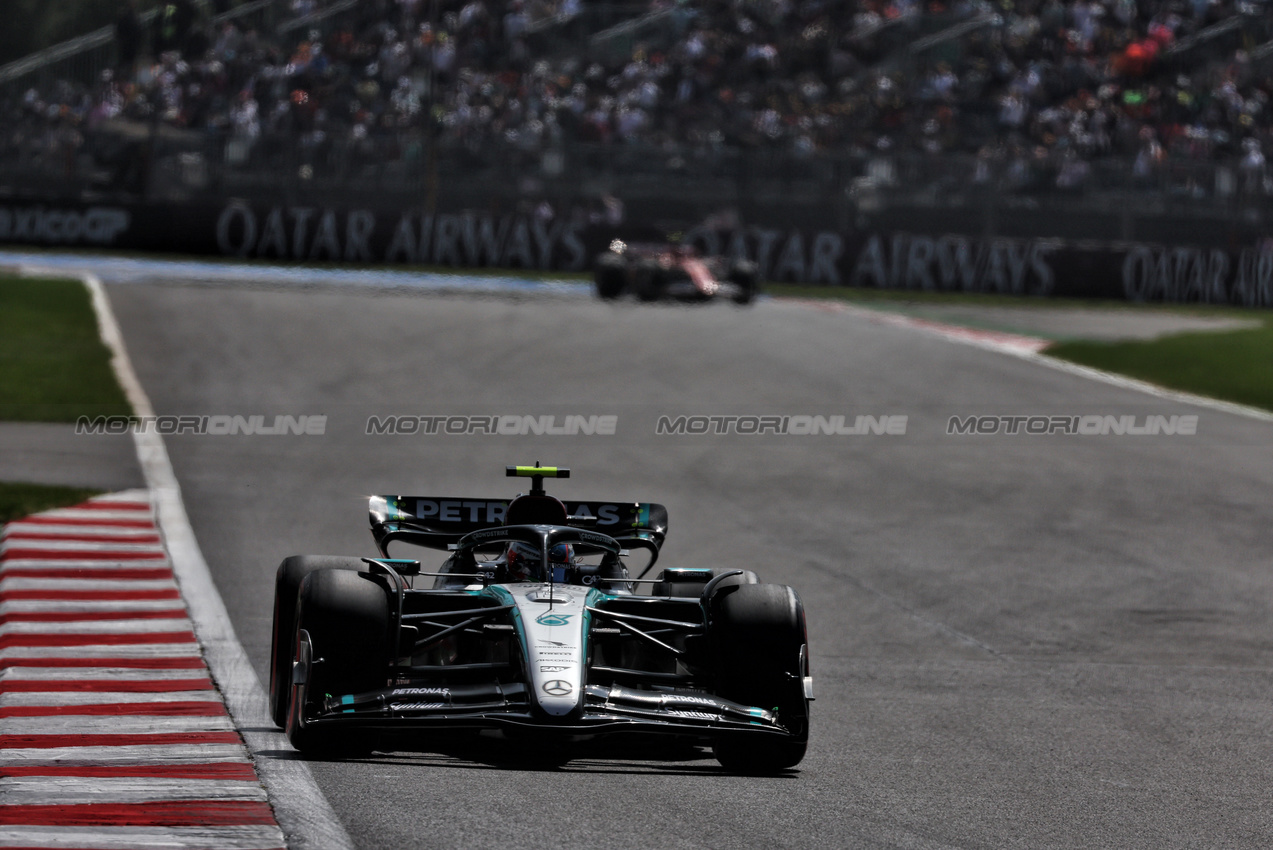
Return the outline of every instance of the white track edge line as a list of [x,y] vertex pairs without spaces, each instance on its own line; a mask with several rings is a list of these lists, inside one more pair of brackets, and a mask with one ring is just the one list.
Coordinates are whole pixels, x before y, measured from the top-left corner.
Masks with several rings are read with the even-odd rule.
[[1009,353],[1022,359],[1059,371],[1122,388],[1141,392],[1160,398],[1245,417],[1267,423],[1273,423],[1273,412],[1241,404],[1171,389],[1152,383],[1064,360],[1043,352],[1014,351]]
[[[971,338],[956,331],[971,330],[958,325],[948,325],[950,333],[940,327],[948,323],[927,320],[923,323],[881,320],[881,315],[907,317],[903,314],[892,314],[882,310],[874,310],[837,302],[834,311],[938,337],[951,342],[1005,354],[1072,375],[1169,400],[1240,416],[1273,424],[1273,412],[1250,406],[1171,389],[1149,382],[1075,363],[1047,354],[1046,350],[1032,351],[1022,347],[986,339]],[[789,299],[796,303],[817,308],[821,305],[814,299]],[[1029,337],[1004,332],[1006,336]]]
[[[210,670],[251,753],[284,750],[291,748],[280,731],[259,731],[274,729],[265,692],[231,624],[226,607],[214,583],[186,513],[179,486],[162,437],[158,433],[134,432],[136,450],[183,595]],[[354,844],[303,761],[284,758],[256,758],[252,759],[290,848],[302,850],[352,850]],[[112,352],[112,367],[137,416],[154,416],[153,407],[135,373],[101,279],[88,271],[77,275],[89,291],[103,341]],[[21,275],[66,277],[69,271],[21,266]]]

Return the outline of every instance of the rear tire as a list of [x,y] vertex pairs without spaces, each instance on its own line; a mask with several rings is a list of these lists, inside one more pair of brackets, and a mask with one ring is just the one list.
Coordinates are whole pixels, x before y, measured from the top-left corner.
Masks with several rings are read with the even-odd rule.
[[745,584],[734,587],[729,593],[713,593],[711,637],[718,670],[718,695],[735,702],[775,711],[780,723],[786,727],[791,737],[758,738],[748,735],[720,739],[714,746],[714,755],[725,768],[744,773],[771,773],[796,766],[806,754],[809,728],[809,710],[804,688],[804,678],[807,674],[807,635],[803,607],[793,588],[771,584]]
[[759,288],[759,270],[754,263],[744,261],[736,263],[730,270],[729,279],[737,287],[737,291],[732,295],[733,302],[742,305],[752,304]]
[[615,300],[623,293],[626,283],[626,272],[623,260],[611,254],[602,256],[597,262],[594,277],[596,292],[599,298],[603,300]]
[[[298,593],[297,633],[306,632],[312,657],[308,678],[304,686],[295,686],[287,719],[287,734],[294,747],[308,754],[345,755],[370,749],[370,738],[340,727],[311,726],[304,721],[310,707],[320,706],[328,696],[341,696],[371,691],[386,685],[390,660],[388,597],[386,589],[369,575],[337,568],[316,570],[305,578]],[[299,703],[302,696],[309,705]]]
[[647,263],[638,266],[635,272],[634,287],[637,296],[640,301],[648,303],[656,301],[662,298],[664,294],[665,284],[662,271],[654,264]]
[[336,556],[289,556],[279,566],[276,573],[270,662],[269,703],[271,716],[277,726],[286,727],[291,687],[291,672],[295,649],[297,599],[301,583],[306,576],[319,569],[336,569],[356,571],[366,567],[360,558]]

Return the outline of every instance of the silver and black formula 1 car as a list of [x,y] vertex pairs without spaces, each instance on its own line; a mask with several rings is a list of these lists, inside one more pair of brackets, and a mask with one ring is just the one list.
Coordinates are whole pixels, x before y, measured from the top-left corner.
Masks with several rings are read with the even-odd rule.
[[652,243],[627,243],[615,238],[610,244],[609,249],[598,256],[594,264],[594,282],[597,295],[604,300],[613,300],[631,291],[639,300],[649,302],[665,299],[688,301],[703,301],[725,296],[739,304],[749,304],[755,299],[759,286],[759,274],[756,264],[745,260],[732,261],[720,256],[700,256],[693,248],[680,245]]
[[[370,525],[381,557],[293,556],[281,562],[276,575],[269,701],[274,719],[299,751],[320,755],[374,749],[446,752],[467,736],[493,737],[551,752],[561,762],[595,744],[655,736],[686,745],[710,745],[724,767],[743,772],[773,772],[798,765],[806,751],[812,693],[804,610],[794,589],[760,582],[753,571],[694,568],[663,568],[655,579],[630,576],[624,559],[635,551],[652,569],[668,529],[667,510],[659,504],[586,501],[566,504],[543,491],[544,477],[568,477],[568,469],[536,466],[507,468],[508,475],[532,478],[531,492],[509,500],[381,496],[370,498]],[[418,561],[388,557],[390,543],[412,544],[450,552],[438,568],[427,570]]]

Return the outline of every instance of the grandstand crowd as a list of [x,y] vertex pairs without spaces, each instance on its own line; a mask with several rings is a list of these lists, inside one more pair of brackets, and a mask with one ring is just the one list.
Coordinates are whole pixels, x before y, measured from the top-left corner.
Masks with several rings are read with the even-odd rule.
[[[959,153],[975,155],[988,171],[1044,158],[1056,164],[1057,188],[1081,187],[1101,158],[1119,158],[1147,181],[1165,163],[1229,162],[1247,191],[1269,191],[1265,152],[1273,150],[1273,74],[1251,52],[1273,36],[1264,0],[864,0],[659,0],[628,12],[658,22],[615,50],[590,51],[586,0],[366,0],[324,19],[325,0],[287,0],[289,17],[301,23],[280,36],[210,14],[232,10],[231,0],[201,6],[190,0],[172,0],[144,27],[132,2],[116,24],[117,63],[90,84],[58,83],[26,88],[8,98],[0,157],[73,156],[98,128],[125,122],[226,139],[226,156],[236,162],[266,161],[284,149],[312,164],[420,158],[427,144],[479,152],[502,146],[531,154],[564,144],[643,145],[667,152],[766,147],[798,157],[861,152]],[[1207,38],[1235,23],[1236,39]]]

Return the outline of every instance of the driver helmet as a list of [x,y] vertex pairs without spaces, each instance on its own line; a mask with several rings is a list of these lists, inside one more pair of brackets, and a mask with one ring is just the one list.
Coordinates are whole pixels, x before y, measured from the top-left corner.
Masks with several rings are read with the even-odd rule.
[[[524,581],[547,580],[548,576],[541,568],[541,553],[539,548],[523,542],[512,542],[508,548],[505,560],[509,581]],[[549,549],[549,565],[552,570],[551,581],[561,583],[568,581],[568,573],[575,563],[573,547],[568,543],[558,543]]]
[[575,561],[574,553],[572,545],[568,543],[557,543],[549,549],[549,565],[552,572],[552,581],[556,583],[565,583],[571,579],[570,573]]
[[536,580],[542,577],[541,560],[541,554],[539,548],[532,545],[520,542],[512,542],[506,553],[505,563],[509,581],[515,582]]

